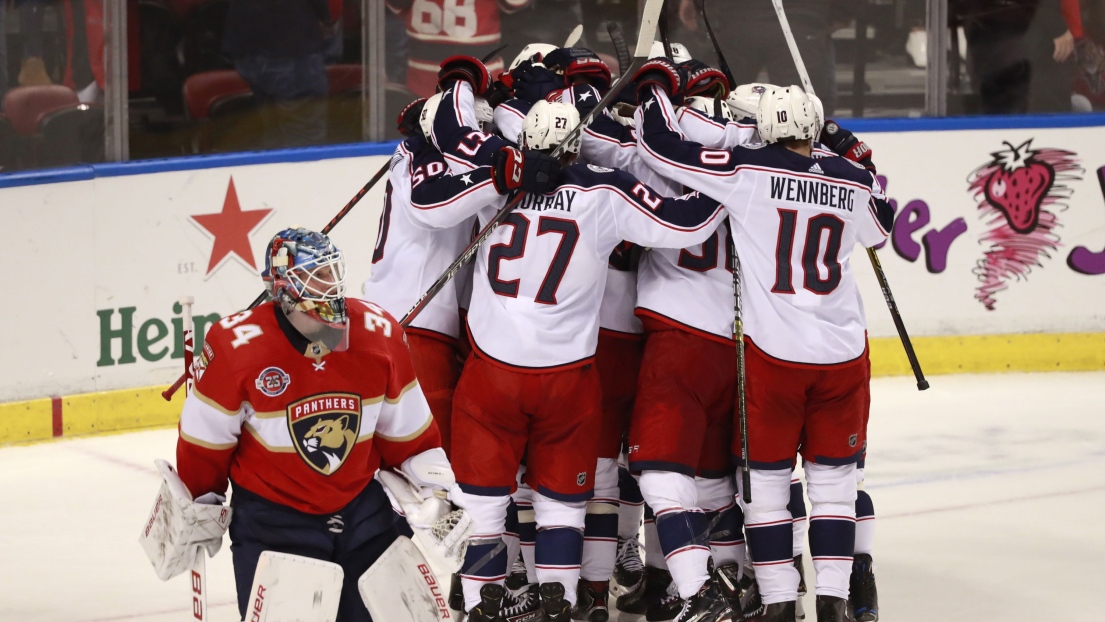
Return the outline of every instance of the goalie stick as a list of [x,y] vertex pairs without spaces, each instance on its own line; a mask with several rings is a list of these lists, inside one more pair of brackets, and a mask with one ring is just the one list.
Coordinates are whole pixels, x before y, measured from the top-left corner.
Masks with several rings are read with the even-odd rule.
[[[929,388],[929,384],[924,375],[892,293],[889,283],[875,249],[867,248],[867,253],[908,359],[915,377],[918,390],[922,391]],[[803,87],[809,95],[814,95],[814,90],[809,75],[797,46],[782,4],[782,0],[772,0],[778,19]]]
[[[554,159],[562,153],[564,146],[572,142],[587,126],[595,116],[605,110],[636,71],[648,58],[656,32],[658,20],[662,11],[664,0],[647,0],[642,13],[639,34],[633,60],[626,72],[621,75],[599,102],[552,152]],[[403,328],[408,327],[413,320],[475,254],[492,233],[497,226],[502,223],[522,200],[524,193],[519,193],[488,222],[469,245],[418,300],[411,309],[399,322]]]

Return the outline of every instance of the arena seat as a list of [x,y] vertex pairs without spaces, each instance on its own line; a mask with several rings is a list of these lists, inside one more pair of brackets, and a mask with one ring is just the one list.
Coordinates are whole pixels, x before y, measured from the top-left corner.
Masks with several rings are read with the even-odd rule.
[[185,81],[183,87],[183,94],[186,112],[191,119],[200,120],[209,118],[212,106],[220,100],[233,97],[240,98],[244,95],[253,96],[249,85],[235,70],[218,70],[199,73],[189,76]]
[[78,105],[79,101],[76,92],[67,87],[59,85],[15,87],[8,91],[3,100],[3,110],[16,134],[23,137],[30,137],[36,134],[40,122],[45,115],[55,110]]

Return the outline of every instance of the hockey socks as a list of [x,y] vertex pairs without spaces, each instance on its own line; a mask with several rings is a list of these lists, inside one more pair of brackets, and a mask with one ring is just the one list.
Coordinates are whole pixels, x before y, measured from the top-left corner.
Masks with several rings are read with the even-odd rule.
[[802,483],[792,472],[790,488],[790,500],[787,507],[791,515],[793,524],[792,537],[792,556],[796,557],[804,553],[804,544],[807,528],[807,514]]
[[847,599],[849,594],[849,580],[851,574],[856,530],[855,507],[856,490],[855,465],[832,466],[807,463],[805,468],[808,494],[811,504],[811,511],[809,531],[810,550],[816,577],[815,593],[819,596],[829,596]]
[[583,544],[581,576],[584,580],[601,582],[609,580],[613,574],[617,554],[619,523],[619,491],[617,462],[613,459],[599,458],[595,481],[595,496],[587,502]]
[[855,554],[873,555],[873,547],[875,523],[875,513],[872,500],[867,492],[859,489],[855,505],[856,515],[855,546]]
[[564,598],[570,604],[575,604],[577,586],[580,576],[586,508],[586,502],[565,502],[552,499],[536,492],[533,503],[538,525],[535,542],[535,569],[539,584],[560,583],[564,589]]

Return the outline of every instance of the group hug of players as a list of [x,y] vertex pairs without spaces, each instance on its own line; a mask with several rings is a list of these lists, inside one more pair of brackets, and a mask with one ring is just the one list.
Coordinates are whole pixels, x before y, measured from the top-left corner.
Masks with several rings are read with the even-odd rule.
[[[639,619],[686,622],[724,620],[787,621],[802,617],[802,553],[808,524],[802,488],[793,474],[798,455],[803,458],[818,621],[878,620],[871,555],[874,509],[861,485],[870,400],[866,321],[849,260],[857,242],[868,248],[885,240],[894,215],[875,177],[870,149],[845,130],[825,125],[819,100],[796,87],[744,85],[731,92],[723,73],[691,58],[653,57],[580,135],[571,132],[611,86],[610,68],[591,50],[532,44],[495,81],[474,57],[453,57],[441,63],[438,94],[409,104],[397,120],[404,139],[392,158],[372,269],[361,300],[346,298],[342,255],[325,236],[301,229],[281,231],[268,247],[264,277],[274,301],[221,321],[206,337],[200,374],[182,415],[177,453],[180,479],[196,497],[235,485],[230,533],[242,616],[260,551],[277,550],[334,561],[347,569],[339,620],[368,619],[352,584],[399,533],[374,471],[389,466],[465,510],[475,526],[449,604],[473,622]],[[525,196],[479,251],[471,270],[450,282],[403,331],[397,320],[467,246],[478,229],[521,192]],[[738,397],[746,399],[751,503],[743,503],[734,473],[741,459]],[[747,382],[740,397],[733,294],[741,300]],[[638,551],[642,517],[645,555]]]

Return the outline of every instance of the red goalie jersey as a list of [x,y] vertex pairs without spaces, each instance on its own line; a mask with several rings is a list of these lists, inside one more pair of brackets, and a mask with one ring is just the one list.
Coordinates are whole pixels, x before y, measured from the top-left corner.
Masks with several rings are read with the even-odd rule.
[[[436,91],[439,63],[450,56],[460,54],[482,58],[500,45],[500,10],[507,13],[514,12],[526,6],[530,0],[387,0],[387,6],[394,13],[402,16],[406,24],[409,41],[407,87],[419,97],[428,97]],[[503,60],[497,57],[487,63],[488,69],[494,74],[503,70]]]
[[307,341],[271,302],[221,320],[208,331],[201,356],[204,369],[186,400],[180,420],[177,460],[179,474],[193,495],[226,491],[229,481],[267,499],[312,514],[332,513],[343,507],[365,488],[380,466],[398,466],[407,458],[440,445],[439,434],[413,371],[401,328],[392,317],[374,304],[346,298],[349,317],[349,349],[330,353],[320,343]]

